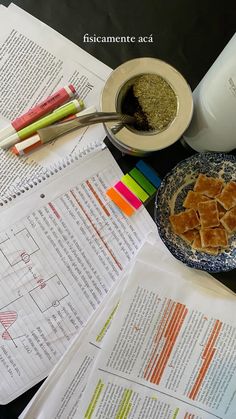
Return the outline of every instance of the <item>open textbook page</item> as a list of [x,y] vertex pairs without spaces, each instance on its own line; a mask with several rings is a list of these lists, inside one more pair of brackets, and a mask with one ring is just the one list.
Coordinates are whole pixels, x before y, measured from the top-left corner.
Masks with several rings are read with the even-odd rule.
[[[29,20],[33,23],[38,25],[45,30],[49,30],[51,34],[57,36],[61,43],[64,41],[64,47],[61,45],[61,49],[66,47],[66,54],[70,54],[70,57],[76,61],[78,57],[82,60],[80,63],[81,66],[90,68],[90,72],[96,74],[101,77],[104,75],[108,77],[112,69],[106,65],[102,62],[94,57],[83,49],[52,28],[37,18],[15,4],[11,2],[7,9],[11,14],[14,13],[18,18],[23,19],[28,22]],[[96,67],[95,69],[93,68],[94,64]]]
[[[53,30],[16,6],[12,5],[8,8],[0,7],[0,22],[1,26],[0,41],[0,64],[1,68],[0,79],[0,101],[1,105],[0,118],[0,127],[2,127],[44,98],[48,96],[59,88],[71,82],[75,87],[79,97],[83,99],[86,107],[94,105],[98,110],[101,91],[107,78],[110,73],[111,69]],[[51,166],[56,164],[70,155],[78,154],[92,143],[102,141],[105,137],[105,132],[101,123],[95,126],[84,128],[67,134],[35,151],[26,157],[19,158],[8,151],[0,150],[0,164],[2,168],[0,180],[0,195],[15,193],[23,183],[34,176],[47,172]]]
[[2,378],[0,385],[0,403],[7,403],[47,375],[69,345],[72,340],[83,328],[109,292],[121,279],[129,264],[149,234],[156,231],[156,226],[144,207],[130,219],[123,215],[113,203],[107,198],[105,193],[108,187],[118,181],[122,173],[108,149],[90,155],[50,178],[30,191],[23,194],[1,211],[0,228],[0,260],[1,282],[0,311],[0,373]]
[[145,417],[152,419],[160,418],[231,419],[236,417],[235,383],[236,379],[236,323],[234,314],[236,299],[235,295],[199,286],[193,286],[185,275],[172,274],[166,270],[166,264],[162,265],[157,248],[150,245],[145,259],[136,262],[125,291],[120,302],[117,313],[90,375],[88,384],[83,395],[78,418],[130,418],[141,419]]
[[[19,419],[46,419],[50,416],[51,419],[58,419],[66,417],[71,419],[80,417],[81,401],[81,396],[87,385],[93,377],[89,378],[90,371],[102,348],[104,348],[104,336],[109,333],[111,322],[116,323],[116,316],[121,292],[125,287],[128,279],[129,282],[129,273],[127,273],[120,286],[107,302],[106,307],[97,319],[86,335],[82,334],[74,341],[40,388],[33,399],[21,415]],[[174,281],[178,281],[178,277],[183,276],[194,287],[198,287],[203,288],[205,293],[209,290],[219,294],[224,298],[233,293],[210,275],[187,267],[172,257],[157,235],[155,237],[155,258],[153,258],[153,248],[145,242],[135,259],[149,265],[155,264],[158,259],[158,266],[170,274]]]

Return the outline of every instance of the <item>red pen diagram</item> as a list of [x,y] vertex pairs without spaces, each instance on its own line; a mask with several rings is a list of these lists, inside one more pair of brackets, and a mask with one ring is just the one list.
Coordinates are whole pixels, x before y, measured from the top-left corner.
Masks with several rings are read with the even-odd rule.
[[[26,331],[25,327],[24,316],[18,315],[24,306],[24,302],[21,302],[26,298],[31,297],[31,299],[41,313],[43,313],[49,309],[52,309],[58,307],[63,299],[69,295],[68,291],[57,275],[55,275],[45,280],[22,296],[16,298],[0,309],[0,327],[2,327],[0,334],[0,342],[2,340],[6,342],[12,342],[16,348],[18,347],[17,340],[19,340],[25,335]],[[29,301],[26,304],[26,313],[29,308],[33,309]]]
[[5,240],[0,242],[0,249],[5,258],[8,262],[11,267],[22,261],[21,253],[24,251],[30,256],[34,253],[39,250],[39,247],[32,236],[26,228],[25,228],[14,234],[14,236],[10,238],[6,238]]
[[[19,314],[24,306],[23,300],[31,296],[31,300],[42,314],[43,313],[50,309],[54,309],[60,305],[61,301],[70,294],[58,276],[54,275],[46,280],[40,281],[38,285],[26,293],[26,294],[16,298],[3,307],[0,308],[0,328],[2,325],[2,329],[0,332],[0,342],[2,340],[6,342],[12,342],[17,349],[16,341],[21,339],[25,335],[26,331],[24,319],[25,313],[23,316]],[[25,302],[26,314],[30,309],[34,310],[29,300]]]
[[14,311],[7,311],[5,312],[0,312],[0,322],[2,325],[4,329],[3,333],[2,334],[2,338],[5,340],[11,340],[15,345],[15,343],[9,331],[9,328],[14,324],[17,319],[18,316],[16,312]]
[[51,308],[52,307],[56,307],[61,303],[59,302],[70,294],[62,282],[57,275],[55,275],[44,281],[43,286],[40,284],[29,292],[29,294],[38,308],[42,313]]

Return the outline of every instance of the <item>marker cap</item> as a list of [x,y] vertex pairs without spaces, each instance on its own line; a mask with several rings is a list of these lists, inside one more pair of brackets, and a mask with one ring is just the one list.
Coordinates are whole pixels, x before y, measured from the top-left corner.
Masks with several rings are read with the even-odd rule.
[[71,98],[76,92],[76,91],[73,85],[71,84],[68,85],[70,86],[66,86],[64,87],[67,92]]
[[37,134],[36,134],[25,140],[18,143],[13,147],[11,149],[12,153],[17,155],[21,155],[25,154],[29,152],[33,149],[41,145],[42,144],[40,138],[41,137]]
[[16,131],[12,125],[10,124],[0,130],[0,140],[4,139],[16,133]]

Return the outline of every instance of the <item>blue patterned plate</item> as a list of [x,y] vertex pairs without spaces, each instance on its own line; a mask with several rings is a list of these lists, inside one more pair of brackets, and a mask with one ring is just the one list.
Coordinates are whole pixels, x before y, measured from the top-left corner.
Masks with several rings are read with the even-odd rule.
[[169,215],[180,212],[184,210],[182,204],[187,194],[188,190],[192,189],[199,173],[203,173],[209,176],[223,178],[225,182],[232,180],[236,181],[236,158],[232,155],[213,153],[200,153],[182,161],[176,166],[165,176],[157,193],[155,203],[155,220],[161,239],[172,254],[188,266],[209,272],[219,272],[228,271],[236,268],[236,233],[229,238],[229,248],[216,255],[207,254],[193,249],[183,240],[174,233],[169,222]]

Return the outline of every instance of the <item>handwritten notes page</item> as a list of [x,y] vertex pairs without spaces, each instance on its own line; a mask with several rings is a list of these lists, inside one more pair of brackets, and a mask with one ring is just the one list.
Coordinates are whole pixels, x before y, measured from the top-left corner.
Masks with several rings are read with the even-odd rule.
[[231,419],[236,417],[235,390],[236,370],[236,324],[234,316],[236,296],[218,286],[210,285],[206,277],[207,287],[202,286],[198,280],[189,280],[190,271],[174,272],[163,262],[157,246],[145,245],[144,257],[137,261],[129,279],[128,286],[123,294],[118,310],[89,378],[86,389],[77,411],[77,417],[112,419],[125,417],[139,419],[146,417],[172,419],[173,417],[207,419]]
[[[111,69],[46,25],[13,4],[6,8],[0,7],[0,46],[1,50],[0,63],[2,71],[0,77],[1,102],[0,121],[0,129],[12,120],[61,87],[70,83],[74,85],[79,97],[83,99],[86,107],[94,105],[99,110],[100,95],[106,79],[110,73]],[[88,127],[68,133],[57,140],[42,147],[25,157],[20,158],[7,151],[0,149],[0,166],[5,169],[0,175],[0,195],[15,193],[26,180],[48,172],[49,168],[70,155],[78,154],[96,140],[102,142],[105,137],[104,125],[100,124],[92,127]],[[44,64],[39,66],[39,62]]]
[[1,403],[6,403],[46,376],[72,340],[83,328],[102,302],[107,294],[123,276],[126,268],[139,249],[150,232],[155,230],[155,225],[144,208],[131,219],[126,218],[106,196],[105,190],[121,177],[121,171],[108,150],[104,150],[80,161],[72,167],[46,181],[39,187],[20,197],[1,214],[0,227],[0,264],[1,280],[0,315],[0,366],[1,380],[0,387]]

